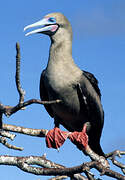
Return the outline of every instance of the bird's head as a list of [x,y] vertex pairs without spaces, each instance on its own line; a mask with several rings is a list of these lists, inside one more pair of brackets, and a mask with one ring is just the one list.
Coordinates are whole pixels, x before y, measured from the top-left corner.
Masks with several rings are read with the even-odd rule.
[[62,36],[64,35],[64,31],[70,33],[68,34],[72,35],[72,29],[70,24],[66,17],[63,14],[59,13],[53,13],[46,15],[44,18],[37,22],[27,26],[24,29],[24,31],[31,28],[35,28],[34,30],[27,33],[26,32],[26,36],[37,33],[42,33],[50,36],[51,37],[55,36],[55,34],[58,36]]

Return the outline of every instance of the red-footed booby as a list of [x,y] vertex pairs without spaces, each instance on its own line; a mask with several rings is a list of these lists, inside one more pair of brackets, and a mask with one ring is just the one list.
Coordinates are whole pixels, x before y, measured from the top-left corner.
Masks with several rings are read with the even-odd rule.
[[42,100],[53,100],[60,99],[62,103],[47,105],[45,107],[50,116],[55,119],[55,126],[54,130],[50,130],[48,134],[46,139],[48,147],[58,148],[62,145],[65,140],[67,136],[66,132],[62,132],[59,128],[59,124],[62,124],[68,131],[72,132],[70,138],[79,149],[84,149],[88,144],[93,151],[99,155],[104,156],[104,154],[100,145],[100,139],[102,131],[104,120],[104,114],[103,109],[101,103],[101,96],[100,91],[98,86],[98,82],[94,75],[88,72],[81,70],[74,62],[72,55],[72,28],[68,20],[63,14],[59,13],[52,13],[47,15],[41,20],[33,24],[26,26],[24,30],[31,28],[38,28],[26,34],[27,35],[37,33],[41,33],[45,34],[49,36],[51,40],[51,44],[49,54],[48,63],[46,69],[42,71],[40,82],[40,96]]

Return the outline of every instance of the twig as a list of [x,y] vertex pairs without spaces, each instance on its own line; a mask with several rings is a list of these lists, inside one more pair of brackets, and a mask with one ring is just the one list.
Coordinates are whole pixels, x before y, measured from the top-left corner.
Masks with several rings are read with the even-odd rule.
[[38,99],[31,99],[25,102],[20,104],[20,103],[13,107],[9,106],[5,106],[2,104],[0,104],[0,115],[3,113],[8,117],[20,110],[25,107],[32,104],[40,104],[45,105],[45,104],[49,105],[59,103],[63,101],[56,99],[58,100],[46,101],[42,101]]
[[2,129],[2,112],[0,112],[0,129]]
[[118,155],[116,156],[121,157],[121,155],[125,155],[125,151],[123,151],[115,150],[115,151],[105,154],[106,158],[110,158],[111,157],[115,154],[115,156]]
[[48,179],[49,180],[63,180],[68,178],[68,176],[56,176],[56,177]]
[[105,175],[106,175],[113,178],[120,180],[125,180],[125,176],[124,176],[121,174],[111,170],[108,168],[104,168],[106,167],[102,168],[104,167],[100,164],[100,166],[98,163],[94,165],[95,169],[96,169],[100,172],[102,176]]
[[24,101],[25,92],[22,88],[20,82],[20,46],[18,42],[16,44],[16,52],[17,50],[16,59],[16,76],[15,74],[16,85],[19,95],[20,99],[19,97],[19,104],[22,104]]
[[2,117],[3,113],[7,116],[9,117],[10,116],[20,110],[29,105],[34,104],[32,103],[39,104],[44,104],[42,105],[49,104],[59,103],[62,101],[60,100],[47,101],[43,101],[36,99],[32,99],[25,102],[24,103],[24,99],[25,91],[22,89],[20,81],[20,48],[19,43],[16,43],[16,52],[17,50],[16,57],[16,73],[15,77],[16,85],[19,95],[19,102],[16,106],[12,107],[8,106],[4,106],[4,105],[0,103],[0,127],[2,127]]
[[0,130],[0,134],[2,137],[6,137],[12,140],[14,140],[14,139],[16,135],[14,134],[12,134],[7,131],[3,131],[3,130],[4,129]]
[[57,100],[47,101],[43,101],[36,99],[32,99],[30,100],[29,100],[25,102],[20,104],[20,103],[13,107],[6,108],[2,108],[3,111],[5,115],[9,117],[10,116],[23,108],[29,105],[34,104],[43,104],[41,105],[49,104],[47,105],[59,103],[61,102],[61,100]]
[[11,125],[7,124],[3,124],[3,130],[6,130],[7,131],[19,133],[32,136],[41,137],[45,137],[48,132],[48,130],[44,129],[37,129],[27,128],[19,126]]
[[[69,179],[74,180],[90,180],[80,174],[75,174],[75,176],[74,174],[72,178]],[[69,177],[64,175],[62,176],[58,176],[48,179],[49,180],[63,180],[68,178]]]
[[116,159],[116,156],[121,157],[121,155],[125,155],[125,151],[121,151],[118,150],[114,151],[105,155],[107,156],[105,157],[109,158],[110,158],[110,159],[114,165],[115,165],[120,168],[121,168],[122,171],[125,175],[125,165],[120,162],[119,163]]
[[[27,135],[39,137],[45,137],[48,132],[48,130],[42,129],[38,129],[26,128],[19,126],[11,125],[7,124],[3,124],[3,130],[1,132],[1,136],[3,132],[3,136],[10,138],[13,140],[13,137],[14,139],[15,135],[13,135],[8,132],[7,131],[14,132]],[[23,148],[18,147],[7,144],[8,143],[4,140],[6,139],[1,139],[0,143],[1,143],[7,147],[10,148],[17,150],[21,150],[22,152]],[[4,129],[5,131],[3,131]]]
[[10,144],[8,143],[6,138],[5,137],[1,137],[0,139],[0,143],[1,143],[5,146],[10,149],[17,150],[23,151],[22,150],[24,149],[22,147],[18,147]]
[[0,129],[2,129],[2,123],[3,125],[2,121],[3,115],[2,109],[3,107],[1,103],[0,104],[0,110],[1,108],[0,113]]
[[89,180],[87,178],[80,174],[75,174],[71,177],[73,177],[73,180]]
[[88,179],[89,180],[96,180],[94,177],[94,173],[93,175],[90,171],[86,171],[85,173]]

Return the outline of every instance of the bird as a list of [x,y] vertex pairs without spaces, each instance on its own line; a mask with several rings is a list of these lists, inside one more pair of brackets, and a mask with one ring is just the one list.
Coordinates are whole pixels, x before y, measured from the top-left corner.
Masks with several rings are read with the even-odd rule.
[[[48,62],[46,68],[42,71],[40,81],[40,94],[41,100],[49,101],[58,99],[62,102],[49,105],[44,105],[46,110],[51,117],[54,118],[55,127],[59,128],[59,125],[63,125],[69,132],[76,132],[75,142],[79,137],[83,138],[83,142],[88,137],[87,143],[94,152],[100,156],[105,156],[100,144],[100,140],[102,132],[104,121],[104,113],[103,108],[101,102],[101,93],[98,85],[98,81],[92,73],[80,69],[76,64],[72,56],[72,38],[73,34],[71,25],[69,21],[63,14],[58,12],[48,14],[38,21],[25,27],[24,31],[28,29],[34,28],[33,30],[26,33],[26,36],[37,33],[44,34],[49,36],[51,41],[49,52]],[[58,138],[55,140],[59,141]],[[81,135],[83,131],[83,136]],[[85,138],[83,137],[86,134]]]

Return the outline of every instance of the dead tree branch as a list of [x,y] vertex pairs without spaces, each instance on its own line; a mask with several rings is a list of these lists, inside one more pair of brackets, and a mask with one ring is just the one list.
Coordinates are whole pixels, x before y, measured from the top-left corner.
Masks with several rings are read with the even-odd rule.
[[[104,164],[108,162],[106,162],[104,158],[99,156],[96,154],[88,147],[86,152],[90,157],[93,161],[93,162],[97,162],[91,167],[90,165],[88,169],[86,169],[87,171],[83,171],[86,175],[86,172],[90,172],[89,171],[91,168],[95,168],[103,175],[108,175],[109,177],[113,177],[119,179],[125,179],[125,177],[122,175],[113,171],[108,168],[105,167],[107,167],[107,163],[106,165]],[[49,130],[42,129],[38,129],[26,128],[12,125],[4,124],[3,125],[3,129],[7,131],[19,133],[32,136],[41,137],[45,137],[48,131]],[[106,157],[111,159],[114,158],[114,154],[116,157],[117,153],[119,155],[125,155],[125,152],[123,151],[114,151],[114,152],[107,154],[106,153]],[[125,166],[125,165],[122,164],[122,165],[117,161],[117,164],[114,164],[116,165],[123,170]],[[69,175],[67,174],[61,174],[59,170],[59,174],[57,173],[59,175]],[[91,180],[92,178],[92,174],[90,174],[88,173],[88,176],[91,176]],[[31,171],[34,169],[31,168],[29,169],[32,169]],[[80,171],[76,172],[76,173],[80,173],[78,172]],[[119,166],[117,165],[119,163]],[[29,168],[28,165],[27,168]],[[94,180],[94,177],[93,178]]]
[[16,43],[16,52],[17,50],[16,59],[16,76],[15,74],[16,85],[19,95],[19,104],[22,104],[24,101],[25,91],[22,89],[20,81],[20,56],[21,58],[20,52],[20,48],[19,43]]
[[110,159],[114,165],[115,165],[120,168],[123,173],[125,174],[125,165],[120,162],[117,161],[116,158],[117,157],[121,158],[122,155],[125,155],[125,151],[121,151],[117,150],[115,151],[114,151],[110,153],[109,152],[106,156],[107,158],[111,158]]
[[11,149],[18,150],[22,151],[24,149],[22,147],[18,147],[10,144],[8,143],[6,138],[4,137],[0,137],[0,143],[7,147],[7,148]]
[[48,132],[48,130],[42,129],[37,129],[27,128],[19,126],[11,125],[7,124],[3,124],[3,130],[10,131],[10,132],[14,132],[27,135],[39,137],[45,137]]
[[[8,117],[20,110],[24,109],[27,106],[33,104],[43,104],[41,105],[48,104],[58,103],[62,102],[60,100],[46,101],[42,101],[38,99],[31,99],[27,101],[24,102],[25,91],[22,89],[20,81],[20,55],[21,57],[20,52],[20,48],[19,43],[16,43],[16,70],[15,79],[17,90],[19,94],[19,103],[15,106],[14,107],[3,105],[4,104],[0,103],[0,129],[2,129],[0,132],[1,137],[1,141],[0,142],[7,147],[10,148],[17,150],[23,150],[23,148],[21,148],[11,145],[8,143],[7,144],[7,140],[6,138],[2,138],[4,137],[11,138],[9,139],[13,140],[15,135],[12,134],[8,132],[4,131],[2,130],[5,129],[1,127],[3,126],[2,120],[3,118],[3,114],[4,114]],[[21,133],[22,132],[21,129],[22,129],[21,126],[19,129],[18,127],[18,132],[20,128]],[[26,133],[27,130],[23,128],[24,133],[25,131]],[[33,132],[32,128],[31,130],[30,128],[28,131],[32,131]],[[42,129],[41,132],[42,134]],[[13,132],[15,132],[14,130]]]
[[60,100],[46,101],[42,101],[38,99],[31,99],[27,101],[26,102],[20,103],[13,107],[7,106],[3,106],[5,105],[0,104],[0,111],[6,115],[8,117],[20,110],[25,107],[32,104],[43,104],[41,105],[50,104],[60,103],[62,101]]
[[[93,168],[97,169],[100,173],[103,173],[100,175],[106,175],[110,177],[115,178],[119,180],[125,180],[125,176],[122,175],[109,169],[102,166],[102,164],[96,161],[88,162],[89,163],[84,163],[79,166],[71,167],[72,168],[67,168],[58,164],[52,162],[48,160],[44,157],[30,156],[26,157],[8,156],[0,156],[0,165],[3,164],[5,165],[16,166],[20,169],[26,172],[31,173],[36,175],[55,176],[59,175],[63,176],[66,175],[70,177],[71,176],[78,173],[82,173],[87,171]],[[36,165],[41,167],[35,167],[31,165]]]
[[20,52],[20,48],[19,43],[16,43],[16,52],[17,50],[16,57],[16,70],[15,79],[17,90],[19,94],[19,102],[16,106],[12,107],[10,106],[6,106],[1,103],[0,104],[0,122],[2,122],[2,115],[4,114],[9,117],[10,116],[20,110],[26,107],[27,106],[35,103],[36,104],[43,104],[41,105],[50,104],[59,103],[62,101],[60,100],[46,101],[42,101],[38,99],[31,99],[25,102],[24,103],[25,90],[23,90],[20,82],[20,56],[21,58]]
[[14,134],[12,134],[7,131],[0,130],[0,134],[2,137],[6,137],[10,139],[10,140],[14,140],[14,139],[16,135]]

